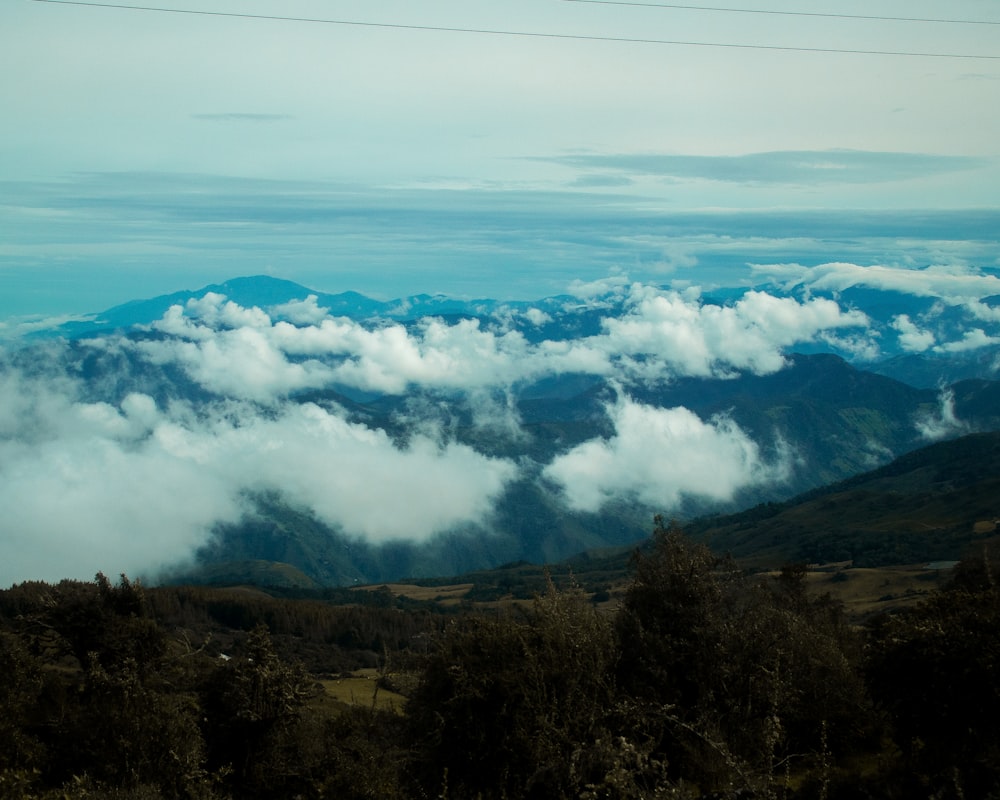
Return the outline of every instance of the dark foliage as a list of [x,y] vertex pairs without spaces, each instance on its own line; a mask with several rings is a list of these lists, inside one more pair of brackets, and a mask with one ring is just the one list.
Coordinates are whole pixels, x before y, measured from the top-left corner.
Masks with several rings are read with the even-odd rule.
[[635,703],[652,703],[661,710],[653,725],[643,722],[657,752],[687,778],[716,791],[735,783],[753,792],[769,786],[779,765],[819,763],[831,747],[845,755],[860,745],[859,738],[871,722],[864,687],[856,670],[858,647],[855,636],[844,623],[838,607],[827,599],[812,600],[805,595],[802,569],[787,567],[773,585],[746,578],[730,559],[717,557],[704,546],[688,541],[675,525],[657,525],[652,552],[637,558],[634,578],[616,622],[620,652],[619,682]]
[[428,656],[420,684],[407,709],[413,740],[418,743],[414,769],[419,784],[429,794],[448,786],[457,796],[561,798],[577,796],[581,779],[574,769],[594,743],[609,735],[603,719],[614,702],[612,666],[614,653],[610,627],[579,591],[559,592],[553,587],[528,610],[491,617],[473,616],[452,623],[436,650]]
[[[343,798],[347,800],[577,798],[584,800],[707,797],[827,798],[1000,797],[1000,695],[995,670],[1000,657],[1000,610],[995,561],[980,553],[960,564],[948,586],[920,604],[857,630],[846,624],[838,603],[806,592],[806,568],[790,564],[774,577],[747,576],[732,562],[687,539],[677,527],[659,522],[649,547],[635,557],[631,582],[616,609],[600,611],[580,586],[550,582],[535,598],[444,615],[379,591],[300,599],[278,598],[253,589],[147,588],[129,580],[22,584],[0,595],[0,799],[221,800],[228,798]],[[339,704],[317,681],[342,669],[378,664],[382,669],[379,685],[409,697],[403,712]],[[530,565],[510,564],[507,576],[535,580]]]
[[995,566],[986,555],[964,563],[949,588],[926,599],[919,607],[876,622],[868,659],[868,675],[872,689],[888,716],[901,753],[898,782],[914,792],[942,797],[1000,797],[1000,730],[996,723],[1000,710],[1000,686],[997,669],[1000,659],[1000,592],[993,578]]
[[1000,480],[1000,432],[993,431],[930,445],[902,456],[886,466],[805,493],[784,503],[766,503],[729,516],[706,517],[692,522],[688,529],[692,537],[712,542],[714,547],[725,547],[742,559],[773,564],[782,560],[820,563],[852,560],[855,566],[877,566],[958,559],[967,547],[982,540],[975,523],[995,519]]

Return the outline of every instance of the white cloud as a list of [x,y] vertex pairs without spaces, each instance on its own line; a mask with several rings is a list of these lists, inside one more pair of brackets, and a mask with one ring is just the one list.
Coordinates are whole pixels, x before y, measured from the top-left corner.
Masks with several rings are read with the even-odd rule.
[[75,389],[75,383],[63,376],[51,378],[47,385],[27,378],[17,371],[0,371],[0,441],[15,438],[28,443],[45,436],[52,421],[58,421],[67,411],[70,398]]
[[706,422],[686,408],[661,409],[637,403],[626,397],[622,397],[607,409],[617,431],[611,439],[585,442],[553,461],[544,471],[545,476],[559,485],[568,505],[576,510],[594,512],[612,498],[633,497],[652,507],[671,508],[688,496],[720,500],[729,500],[736,491],[747,486],[781,480],[785,473],[784,465],[765,463],[756,444],[731,419],[719,418]]
[[16,316],[0,321],[0,340],[8,339],[13,340],[21,338],[36,332],[55,330],[60,326],[69,323],[85,323],[94,321],[95,317],[91,315],[83,315],[66,314],[48,317],[33,315]]
[[32,578],[53,580],[65,577],[90,579],[97,571],[137,573],[189,558],[216,520],[236,520],[242,510],[223,471],[211,469],[169,449],[151,431],[163,424],[150,397],[137,394],[127,396],[119,410],[106,403],[79,403],[74,385],[27,379],[11,374],[0,391],[6,407],[12,385],[32,396],[45,398],[45,406],[16,412],[31,424],[31,431],[0,430],[0,504],[4,508],[5,556],[0,571],[0,584]]
[[[495,331],[483,328],[477,319],[464,319],[452,324],[430,317],[410,327],[391,322],[374,328],[345,318],[321,318],[317,324],[294,325],[285,321],[272,322],[261,309],[245,309],[216,294],[172,308],[152,328],[173,338],[140,342],[134,346],[154,363],[177,362],[197,382],[216,394],[261,402],[277,401],[296,391],[335,383],[399,396],[415,388],[450,391],[471,391],[505,387],[551,374],[582,373],[628,381],[668,380],[676,376],[728,376],[741,369],[763,375],[783,368],[785,349],[797,343],[831,338],[833,332],[867,327],[868,319],[857,311],[843,312],[836,302],[827,299],[795,300],[751,291],[730,307],[702,303],[697,286],[678,291],[635,284],[625,287],[624,279],[614,278],[605,284],[580,289],[594,309],[617,306],[619,316],[606,316],[601,333],[587,337],[531,343],[517,330]],[[872,342],[842,340],[845,348],[875,347]],[[310,318],[319,307],[308,303],[299,308]],[[539,311],[537,322],[548,316]]]
[[934,346],[936,340],[933,332],[920,328],[904,313],[893,318],[891,325],[899,334],[899,342],[902,349],[908,352],[923,352]]
[[329,367],[315,360],[292,362],[271,342],[268,328],[244,327],[219,331],[210,336],[208,328],[197,328],[199,341],[168,340],[138,342],[134,347],[151,361],[160,364],[173,361],[182,365],[191,378],[207,389],[222,396],[266,402],[271,402],[297,390],[320,387],[330,382],[333,373]]
[[982,273],[970,267],[933,265],[922,269],[910,269],[878,265],[868,266],[837,262],[808,267],[793,264],[771,265],[752,265],[753,272],[760,277],[768,278],[787,289],[797,286],[823,291],[843,291],[848,288],[862,286],[882,290],[890,290],[921,297],[939,298],[950,305],[962,305],[986,297],[1000,294],[1000,278]]
[[1000,322],[1000,306],[995,304],[991,305],[986,303],[975,301],[971,301],[966,306],[967,309],[974,318],[986,322]]
[[[385,432],[349,422],[335,411],[289,400],[296,391],[339,385],[411,397],[419,418],[419,399],[433,406],[441,394],[461,397],[473,424],[515,442],[523,433],[511,390],[516,383],[559,374],[589,374],[620,383],[667,380],[680,375],[728,376],[738,369],[763,374],[782,368],[785,347],[845,330],[865,330],[866,318],[824,299],[801,301],[751,292],[729,307],[702,303],[698,289],[665,290],[615,279],[578,289],[589,308],[608,310],[600,333],[575,339],[531,342],[515,328],[490,329],[469,318],[453,324],[432,317],[410,326],[388,323],[374,327],[327,315],[314,298],[271,309],[277,320],[260,308],[245,308],[216,293],[171,307],[143,338],[103,337],[85,345],[117,359],[137,356],[155,365],[175,365],[215,398],[196,406],[190,399],[159,408],[151,396],[135,391],[117,400],[121,375],[96,376],[113,395],[73,377],[67,344],[49,344],[33,378],[11,368],[0,372],[0,500],[13,531],[9,539],[17,552],[0,578],[90,577],[96,570],[134,573],[188,558],[218,522],[239,520],[247,490],[275,490],[343,532],[375,542],[398,538],[417,540],[483,519],[518,469],[511,461],[489,458],[446,437],[456,406],[442,417],[407,419],[408,444],[400,449]],[[594,509],[610,496],[631,495],[654,505],[671,505],[690,493],[721,500],[747,484],[776,479],[781,469],[764,464],[753,442],[729,420],[702,421],[685,409],[654,409],[623,399],[609,409],[617,431],[613,440],[587,442],[548,465],[546,476],[564,486],[567,501],[575,508]]]
[[[96,570],[138,572],[190,557],[218,522],[239,520],[247,491],[274,490],[344,533],[376,542],[399,538],[420,541],[441,532],[482,521],[519,468],[509,460],[490,458],[454,440],[456,426],[470,424],[507,442],[526,441],[515,398],[518,383],[565,374],[597,376],[620,387],[687,376],[726,378],[740,371],[764,375],[784,368],[786,351],[800,342],[824,341],[860,357],[877,353],[877,333],[864,315],[823,297],[801,300],[750,291],[729,306],[703,303],[698,287],[670,290],[614,279],[578,288],[583,308],[604,316],[596,333],[572,339],[533,342],[517,330],[513,316],[485,325],[471,318],[452,323],[432,317],[407,326],[387,322],[373,326],[327,315],[314,297],[270,309],[245,308],[215,293],[171,308],[142,337],[106,336],[76,344],[36,342],[31,375],[8,366],[0,369],[0,503],[9,519],[12,555],[0,578],[90,577]],[[685,408],[664,409],[641,405],[624,396],[608,408],[615,436],[581,444],[544,467],[545,478],[559,485],[570,508],[593,511],[611,498],[628,497],[666,509],[692,496],[725,501],[742,488],[783,479],[784,463],[768,463],[748,435],[727,418],[700,419]],[[399,446],[386,432],[350,422],[336,409],[294,401],[296,391],[344,386],[405,397],[406,411],[393,420],[406,429],[406,447]],[[905,349],[952,352],[999,344],[1000,340],[977,328],[955,341],[935,344],[934,335],[901,313],[891,323]],[[177,368],[211,395],[157,406],[162,379],[143,362]],[[135,365],[149,395],[122,382],[128,377],[98,370],[83,380],[75,347],[98,354],[108,365]],[[936,413],[914,421],[923,436],[933,439],[962,429],[948,401]],[[540,310],[531,321],[544,324],[550,317]]]
[[412,436],[406,449],[398,449],[384,431],[371,429],[347,421],[312,404],[288,405],[277,418],[254,417],[237,425],[220,425],[214,429],[210,458],[221,465],[228,462],[240,487],[259,489],[280,489],[289,499],[314,511],[323,521],[375,542],[396,539],[422,540],[462,522],[477,520],[516,472],[509,462],[488,458],[461,444],[440,444],[425,435]]
[[920,436],[929,441],[936,441],[960,435],[968,431],[968,425],[957,418],[955,410],[955,401],[954,394],[950,389],[941,391],[938,400],[939,406],[934,412],[919,416],[915,422],[915,426]]
[[713,376],[722,377],[736,370],[746,370],[759,374],[775,372],[784,366],[783,349],[796,343],[814,340],[822,332],[840,328],[866,326],[867,318],[859,312],[843,312],[833,300],[815,299],[803,303],[791,298],[777,298],[761,292],[749,292],[732,306],[703,305],[675,292],[664,292],[644,287],[634,287],[630,312],[619,318],[605,320],[607,335],[602,345],[608,352],[624,354],[642,359],[631,364],[632,369],[648,377],[676,375]]
[[819,334],[817,338],[844,354],[847,358],[859,362],[869,362],[874,361],[883,355],[879,340],[879,335],[877,331],[869,329],[860,333],[842,335],[826,332]]
[[251,327],[256,328],[268,328],[271,324],[271,319],[264,311],[257,307],[247,308],[226,299],[224,295],[212,292],[208,292],[200,298],[194,298],[187,301],[186,306],[186,311],[188,315],[195,318],[212,327],[237,328]]
[[626,275],[614,275],[589,282],[574,279],[568,288],[568,293],[572,296],[581,300],[592,301],[602,298],[623,296],[627,292],[630,282]]
[[535,307],[531,307],[526,310],[523,316],[533,325],[537,327],[552,321],[552,317],[547,313]]
[[296,325],[316,325],[328,316],[329,309],[318,306],[318,295],[310,294],[303,300],[293,300],[287,303],[274,306],[270,309],[272,317],[286,320]]
[[255,406],[225,401],[194,410],[184,405],[160,409],[151,397],[137,393],[127,395],[120,404],[81,402],[79,385],[73,381],[28,378],[12,370],[0,377],[0,504],[5,510],[5,558],[0,568],[0,583],[29,579],[90,578],[96,571],[146,573],[189,559],[219,521],[236,522],[245,510],[242,498],[247,490],[275,490],[346,534],[378,542],[398,538],[419,541],[462,524],[479,521],[518,470],[511,462],[486,457],[465,446],[416,433],[402,450],[382,431],[354,424],[312,404],[285,404],[262,414]]
[[936,352],[951,353],[964,352],[990,346],[1000,345],[1000,337],[987,335],[982,329],[976,328],[965,332],[960,340],[939,344],[934,348]]

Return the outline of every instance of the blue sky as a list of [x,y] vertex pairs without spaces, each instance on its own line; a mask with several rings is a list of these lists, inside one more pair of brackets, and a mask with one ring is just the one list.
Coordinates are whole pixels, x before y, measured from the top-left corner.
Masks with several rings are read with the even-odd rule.
[[[868,363],[893,346],[913,354],[985,353],[998,370],[1000,276],[1000,24],[997,0],[729,0],[743,12],[575,0],[173,0],[161,12],[31,0],[0,2],[0,468],[0,503],[8,517],[1,581],[141,571],[191,556],[218,521],[238,521],[247,489],[274,489],[351,535],[428,537],[477,520],[527,465],[561,487],[567,505],[586,512],[617,496],[670,507],[686,496],[780,483],[795,454],[774,458],[730,421],[644,405],[621,393],[606,409],[615,436],[597,438],[535,465],[488,457],[452,439],[450,412],[404,420],[415,431],[407,448],[335,410],[296,401],[296,392],[339,386],[399,396],[459,393],[475,424],[520,433],[511,388],[549,375],[584,374],[619,384],[782,369],[787,349],[823,343]],[[599,333],[576,341],[530,341],[507,315],[491,321],[369,327],[334,317],[305,296],[276,309],[245,308],[214,294],[171,309],[145,338],[110,335],[75,345],[51,339],[7,349],[6,337],[120,303],[258,273],[290,279],[322,292],[360,291],[384,300],[429,291],[470,298],[534,299],[566,292],[604,318]],[[78,358],[86,354],[181,372],[204,393],[158,405],[151,389],[117,380],[87,384]],[[823,296],[852,287],[920,298],[875,320]],[[701,302],[701,289],[763,282],[802,290],[793,298],[752,291],[725,308]],[[914,422],[916,436],[953,435],[965,429],[943,400],[940,416]],[[539,306],[524,318],[537,327],[547,318]],[[453,487],[446,503],[429,485]]]
[[[0,316],[82,314],[134,298],[205,285],[239,275],[267,273],[331,292],[353,289],[384,298],[422,292],[529,299],[559,292],[572,282],[619,274],[657,283],[738,284],[752,279],[751,264],[964,267],[996,275],[1000,252],[1000,55],[997,5],[989,0],[747,3],[737,7],[784,13],[743,13],[558,0],[384,2],[273,0],[162,3],[163,8],[332,20],[339,24],[145,11],[17,0],[0,6]],[[977,24],[819,17],[805,13],[981,21]],[[389,25],[557,34],[563,38],[420,30]],[[969,58],[822,52],[817,49],[992,56]],[[694,45],[586,39],[666,39]]]

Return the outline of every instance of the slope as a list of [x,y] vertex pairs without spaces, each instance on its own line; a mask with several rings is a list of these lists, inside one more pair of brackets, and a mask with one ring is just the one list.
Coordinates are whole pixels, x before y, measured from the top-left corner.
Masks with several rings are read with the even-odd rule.
[[762,504],[735,515],[703,518],[691,524],[691,533],[718,550],[725,550],[760,567],[792,562],[822,563],[852,560],[855,566],[877,566],[959,558],[969,546],[995,535],[1000,517],[1000,432],[975,434],[929,446],[907,454],[884,467],[805,494],[787,502]]

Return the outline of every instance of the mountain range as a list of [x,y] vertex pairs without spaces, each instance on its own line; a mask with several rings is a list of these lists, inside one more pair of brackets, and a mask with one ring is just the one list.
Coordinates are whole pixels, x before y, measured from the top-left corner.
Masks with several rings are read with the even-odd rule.
[[[38,446],[55,465],[40,482],[61,503],[76,491],[57,466],[68,462],[60,449],[84,435],[136,497],[94,528],[131,524],[185,541],[145,567],[151,576],[176,580],[230,581],[249,576],[258,582],[330,586],[459,573],[514,561],[551,562],[591,549],[631,545],[647,536],[655,513],[678,517],[722,547],[746,558],[883,563],[894,558],[956,557],[971,522],[933,510],[964,501],[977,523],[992,519],[986,500],[997,465],[974,433],[1000,430],[999,351],[987,329],[982,347],[906,350],[904,317],[939,338],[964,336],[993,301],[970,310],[899,292],[854,288],[821,294],[801,287],[716,290],[697,295],[656,287],[612,287],[524,302],[454,299],[432,294],[381,302],[353,292],[330,294],[260,275],[129,303],[27,339],[3,353],[0,378],[22,395],[64,393],[63,412],[40,418],[51,401],[22,409],[5,435],[16,457]],[[935,470],[905,466],[908,452],[938,464],[937,473],[986,471],[951,499],[943,499],[944,483],[912,482],[915,495],[902,492],[898,483]],[[192,516],[172,523],[169,495],[178,490],[187,491]],[[935,531],[931,543],[906,529],[904,507]],[[85,420],[85,434],[67,430],[67,419]],[[802,335],[785,329],[824,319]],[[976,444],[979,462],[958,457]],[[134,483],[145,469],[153,476],[136,491]],[[879,343],[878,359],[858,342]]]
[[[836,352],[867,370],[922,388],[936,388],[962,380],[975,378],[994,379],[1000,372],[1000,340],[992,330],[981,347],[962,348],[960,334],[984,329],[982,311],[1000,321],[1000,295],[981,298],[978,311],[960,303],[944,304],[938,298],[882,288],[852,287],[837,290],[798,286],[786,287],[770,283],[757,286],[707,290],[700,295],[705,304],[729,306],[751,291],[764,291],[773,296],[796,298],[833,298],[844,307],[864,313],[880,348],[876,358],[866,351],[859,354],[822,340],[797,348],[801,352]],[[33,334],[38,337],[60,336],[80,338],[149,325],[160,319],[169,308],[215,293],[245,307],[274,308],[312,296],[329,315],[358,321],[389,320],[410,323],[427,317],[488,319],[500,312],[508,316],[534,308],[549,317],[543,324],[512,323],[533,341],[560,341],[598,332],[605,316],[623,313],[621,297],[604,297],[598,310],[571,295],[557,295],[534,300],[461,299],[438,294],[420,294],[384,301],[352,291],[333,293],[317,291],[288,280],[260,275],[232,279],[195,290],[184,290],[147,299],[139,299]],[[922,349],[917,353],[905,345],[905,334],[899,330],[899,319],[922,320],[942,336],[956,337],[954,346]]]

